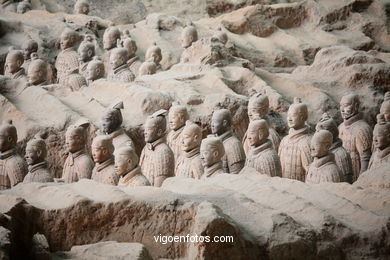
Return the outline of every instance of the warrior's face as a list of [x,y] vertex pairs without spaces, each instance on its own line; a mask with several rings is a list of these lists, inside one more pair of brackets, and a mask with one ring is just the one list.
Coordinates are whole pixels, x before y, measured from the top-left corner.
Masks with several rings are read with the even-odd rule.
[[354,100],[354,99],[349,96],[346,96],[342,98],[340,104],[340,111],[343,119],[345,120],[350,118],[358,113],[358,105]]

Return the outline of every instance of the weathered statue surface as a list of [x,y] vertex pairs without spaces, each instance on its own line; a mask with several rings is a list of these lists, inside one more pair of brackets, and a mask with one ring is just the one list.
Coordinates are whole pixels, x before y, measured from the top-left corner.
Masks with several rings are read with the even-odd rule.
[[0,190],[8,189],[23,181],[24,178],[27,173],[27,165],[23,158],[18,154],[16,150],[17,138],[17,131],[16,127],[12,123],[12,121],[9,121],[0,125]]
[[322,117],[316,126],[316,131],[327,130],[332,133],[333,138],[333,142],[329,150],[330,152],[334,154],[336,163],[343,175],[342,181],[349,182],[347,183],[352,183],[352,163],[350,155],[342,145],[342,141],[340,140],[339,135],[338,127],[336,121],[332,118],[325,112]]
[[334,154],[328,151],[333,141],[333,137],[332,133],[326,130],[320,130],[315,133],[311,141],[311,154],[313,158],[314,156],[314,161],[310,164],[307,176],[306,177],[306,183],[313,183],[315,184],[325,182],[342,182],[343,175],[335,161]]
[[204,168],[204,172],[201,179],[209,178],[224,173],[222,159],[225,153],[224,145],[220,138],[211,135],[206,138],[202,140],[200,148],[200,157],[202,164]]
[[[258,93],[250,97],[248,104],[248,116],[250,121],[263,119],[266,120],[269,126],[269,138],[271,141],[275,150],[278,151],[280,143],[280,139],[279,135],[275,129],[271,127],[267,116],[269,112],[269,100],[267,96]],[[250,148],[249,142],[247,138],[247,133],[244,134],[243,141],[243,145],[245,153],[247,154]]]
[[36,136],[27,143],[26,150],[25,158],[28,165],[28,172],[23,181],[23,182],[27,183],[32,182],[52,182],[54,181],[53,177],[48,168],[48,164],[46,160],[47,154],[47,149],[45,141],[40,134]]
[[129,82],[134,81],[135,77],[133,73],[131,71],[127,63],[128,59],[128,54],[126,49],[122,47],[118,47],[118,48],[113,49],[110,54],[110,66],[111,70],[108,73],[108,79],[111,80],[119,81],[124,82]]
[[5,65],[5,75],[13,79],[16,79],[23,80],[27,81],[27,78],[25,70],[22,66],[24,62],[24,55],[22,51],[18,50],[10,50],[6,58]]
[[184,28],[181,34],[181,47],[183,48],[187,48],[191,46],[193,42],[197,41],[198,39],[198,34],[196,28],[192,25],[191,25]]
[[146,144],[141,153],[140,163],[142,171],[153,186],[160,187],[166,178],[174,176],[174,169],[175,165],[173,152],[166,143],[166,110],[159,110],[147,118],[147,119],[144,125],[144,135]]
[[71,29],[66,28],[62,33],[60,37],[60,44],[61,50],[57,57],[55,64],[55,68],[57,69],[57,80],[59,84],[65,85],[69,74],[75,70],[79,68],[79,57],[77,52],[75,48],[78,41],[79,36],[77,32]]
[[176,166],[175,174],[178,176],[197,179],[200,179],[203,174],[204,170],[200,156],[200,146],[202,139],[202,130],[197,124],[187,121],[185,126],[180,135],[181,145],[181,156],[177,159],[179,160]]
[[239,173],[244,166],[246,157],[243,148],[242,143],[233,134],[231,127],[232,121],[232,117],[230,111],[226,109],[215,110],[212,117],[211,126],[211,130],[213,134],[220,138],[224,146],[225,154],[222,159],[223,165],[223,169],[226,173],[230,173],[235,174]]
[[114,164],[114,157],[113,155],[114,151],[114,147],[112,143],[112,139],[108,136],[104,135],[99,135],[93,139],[92,146],[92,156],[95,163],[95,167],[93,168],[92,175],[91,179],[101,183],[112,185],[117,185],[120,177],[116,174]]
[[309,130],[305,123],[308,117],[308,110],[306,104],[302,103],[299,98],[295,98],[294,103],[289,108],[287,118],[288,126],[290,127],[289,134],[282,139],[278,152],[282,166],[282,177],[298,180],[304,182],[305,180],[309,164],[312,162],[312,158],[310,154],[310,139]]
[[93,42],[93,39],[91,35],[85,35],[83,40],[80,44],[78,48],[79,62],[79,73],[85,77],[87,77],[87,70],[88,64],[92,61],[94,56],[95,56],[95,46]]
[[84,123],[72,125],[68,128],[65,137],[66,147],[69,153],[64,165],[63,170],[62,178],[64,182],[69,183],[76,182],[83,178],[90,179],[94,165],[90,155],[86,153],[87,129],[90,123]]
[[150,182],[147,179],[142,173],[141,168],[139,164],[139,158],[133,149],[129,147],[122,147],[115,151],[115,169],[116,173],[120,178],[117,186],[131,187],[140,186],[150,186]]
[[134,144],[131,138],[127,135],[122,127],[123,119],[121,111],[124,107],[122,101],[116,103],[106,110],[104,114],[101,119],[101,130],[104,134],[108,135],[111,139],[115,149],[117,149],[123,146],[126,146],[134,149]]
[[364,120],[361,113],[359,112],[360,102],[359,97],[355,94],[350,94],[343,97],[340,102],[340,109],[342,117],[344,121],[339,127],[339,136],[342,141],[344,147],[351,156],[353,171],[352,182],[356,181],[360,174],[366,170],[371,156],[372,140],[372,129]]
[[259,120],[255,120],[251,121],[248,127],[247,135],[247,139],[249,143],[250,147],[249,152],[248,150],[245,166],[253,168],[258,172],[272,177],[276,176],[280,177],[282,176],[281,169],[281,165],[279,157],[276,151],[273,147],[271,140],[269,140],[269,127],[267,123],[264,119]]
[[179,161],[179,157],[181,156],[182,152],[182,147],[181,134],[183,130],[187,120],[189,119],[189,115],[186,107],[181,105],[173,105],[170,109],[168,115],[168,122],[170,130],[167,136],[167,143],[173,152],[174,153],[176,165]]
[[386,162],[390,162],[390,122],[386,121],[385,117],[382,113],[377,116],[377,123],[374,128],[373,135],[374,151],[369,162],[368,169],[372,169],[377,167]]

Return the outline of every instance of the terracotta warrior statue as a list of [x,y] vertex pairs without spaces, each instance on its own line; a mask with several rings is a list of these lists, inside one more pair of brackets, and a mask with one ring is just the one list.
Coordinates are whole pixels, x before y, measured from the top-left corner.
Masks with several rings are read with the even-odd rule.
[[145,57],[145,61],[153,62],[156,64],[157,68],[157,70],[161,70],[161,66],[160,63],[162,59],[162,53],[160,47],[154,45],[150,47],[149,47],[146,52]]
[[128,63],[127,65],[128,58],[126,49],[121,47],[120,47],[113,49],[110,54],[110,65],[111,71],[109,71],[108,76],[108,80],[112,80],[125,82],[129,82],[134,81],[135,77],[134,75],[129,68]]
[[42,136],[38,134],[26,144],[26,151],[25,158],[28,165],[28,173],[25,177],[23,181],[24,183],[35,182],[53,182],[54,180],[51,174],[48,169],[48,164],[46,160],[47,154],[47,149],[45,141]]
[[216,175],[225,173],[223,169],[222,161],[223,155],[224,157],[225,151],[224,146],[220,138],[210,135],[208,137],[202,140],[200,148],[200,157],[202,164],[204,168],[204,172],[201,179],[212,177]]
[[113,185],[117,185],[119,178],[115,171],[114,162],[114,158],[113,154],[114,150],[114,147],[112,143],[112,139],[109,136],[101,135],[94,138],[91,146],[92,150],[92,156],[95,163],[95,167],[93,168],[92,175],[91,179],[101,183]]
[[182,153],[177,164],[175,172],[177,176],[185,177],[189,178],[200,179],[203,174],[204,168],[202,162],[200,158],[200,146],[202,139],[202,130],[197,124],[187,121],[185,126],[181,134],[181,147]]
[[[269,112],[269,101],[268,96],[258,93],[254,94],[249,100],[248,107],[248,114],[250,121],[263,119],[267,121],[268,125],[271,126],[267,116]],[[280,139],[279,135],[275,129],[269,126],[269,137],[275,150],[278,151],[280,143]],[[249,151],[250,147],[249,141],[247,139],[247,133],[244,134],[243,141],[243,145],[246,155]]]
[[228,37],[226,33],[221,30],[223,29],[219,28],[218,27],[218,31],[213,35],[213,38],[217,39],[220,42],[225,45],[228,41]]
[[308,110],[306,104],[302,103],[299,98],[295,98],[294,103],[290,105],[287,116],[287,121],[289,128],[290,126],[289,134],[282,139],[279,149],[279,154],[282,167],[282,177],[293,179],[305,182],[305,179],[309,165],[312,161],[310,150],[310,139],[309,130],[305,123],[308,118]]
[[245,166],[253,168],[258,172],[272,177],[276,176],[280,177],[282,176],[281,169],[281,165],[279,157],[276,151],[273,147],[271,140],[268,139],[269,135],[269,128],[267,122],[263,119],[251,121],[248,127],[247,136],[248,141],[250,146],[250,150],[248,151]]
[[220,138],[224,146],[225,154],[222,159],[224,172],[229,173],[235,174],[239,173],[244,166],[246,157],[243,148],[242,143],[234,136],[231,128],[232,120],[232,116],[229,110],[225,109],[215,110],[212,116],[211,125],[211,130],[213,134]]
[[87,80],[86,80],[84,76],[83,76],[78,72],[78,68],[74,68],[74,70],[70,71],[65,82],[65,86],[70,89],[70,90],[75,91],[79,90],[80,88],[88,86]]
[[347,183],[352,183],[352,163],[351,158],[349,154],[342,145],[342,141],[339,138],[339,133],[337,124],[335,120],[331,117],[330,117],[328,113],[324,113],[319,121],[316,126],[316,131],[325,130],[331,132],[333,137],[333,141],[329,151],[334,154],[336,163],[342,173],[342,181],[349,182]]
[[22,157],[18,154],[16,150],[17,138],[17,133],[16,126],[12,125],[12,121],[9,121],[0,125],[0,190],[8,189],[23,181],[24,177],[27,173],[27,167],[26,163]]
[[146,144],[142,151],[141,156],[140,163],[142,171],[153,186],[160,187],[166,178],[174,176],[174,155],[172,151],[166,143],[165,139],[166,127],[166,110],[159,110],[147,118],[147,119],[144,125],[144,132]]
[[30,1],[31,0],[24,0],[20,2],[19,2],[17,6],[17,13],[21,14],[26,13],[26,12],[31,10],[32,8]]
[[139,164],[139,158],[133,149],[126,147],[122,147],[115,151],[115,169],[116,173],[120,178],[117,186],[133,187],[138,186],[150,186],[150,182],[147,179],[142,173]]
[[86,122],[86,123],[72,125],[68,127],[65,137],[66,147],[69,153],[64,165],[63,170],[62,179],[67,183],[77,182],[79,180],[83,178],[90,179],[94,165],[94,164],[90,156],[86,152],[85,146],[87,141],[87,129],[90,123]]
[[87,79],[89,83],[93,82],[104,77],[105,71],[104,63],[98,58],[100,57],[95,56],[92,61],[89,62],[87,67],[86,70],[86,79]]
[[27,76],[29,85],[38,86],[48,85],[47,77],[48,73],[47,66],[46,62],[45,62],[37,57],[36,53],[32,53],[32,60],[29,66]]
[[152,75],[156,73],[157,69],[157,67],[155,63],[154,62],[146,61],[141,64],[141,65],[138,72],[138,76],[148,75]]
[[112,70],[111,69],[110,61],[111,53],[112,50],[117,47],[118,40],[120,40],[121,34],[120,30],[116,27],[111,26],[106,29],[103,35],[103,47],[106,51],[103,56],[103,62],[105,65],[105,72],[107,73]]
[[25,71],[26,73],[32,60],[31,54],[39,52],[38,51],[38,43],[35,41],[31,39],[29,39],[22,44],[22,48],[24,56],[24,61],[23,65],[22,65]]
[[106,29],[103,35],[103,48],[107,51],[109,51],[117,47],[117,43],[119,39],[120,41],[121,34],[120,30],[116,27],[111,26]]
[[134,144],[131,138],[127,135],[122,127],[123,119],[121,111],[124,107],[122,102],[118,102],[111,107],[107,109],[101,120],[101,129],[104,134],[109,136],[112,140],[113,145],[115,150],[121,147],[126,146],[134,149]]
[[121,46],[127,49],[128,51],[128,55],[129,59],[127,63],[130,69],[135,76],[137,76],[139,71],[142,64],[142,62],[138,59],[140,58],[136,55],[137,47],[136,42],[131,38],[129,30],[125,30],[124,33],[124,37],[121,41]]
[[377,117],[377,123],[374,128],[373,135],[373,141],[375,148],[375,150],[370,159],[368,169],[373,169],[377,167],[386,162],[390,162],[390,122],[387,122],[383,114],[379,114]]
[[74,12],[75,14],[79,14],[88,15],[89,13],[90,8],[89,4],[87,0],[77,0],[74,6]]
[[0,9],[2,9],[6,11],[13,12],[17,11],[16,10],[16,6],[13,0],[0,0]]
[[340,109],[342,117],[344,121],[339,127],[339,135],[344,147],[351,156],[353,171],[352,182],[356,181],[360,174],[365,171],[368,167],[369,160],[371,156],[372,138],[372,128],[364,121],[361,113],[359,113],[360,100],[356,94],[348,94],[350,95],[343,96],[340,102]]
[[382,104],[381,103],[380,112],[384,117],[386,122],[390,122],[390,91],[387,91],[384,96],[384,100]]
[[13,79],[17,79],[26,80],[27,82],[27,77],[24,68],[22,67],[24,60],[24,56],[22,51],[18,50],[10,50],[6,58],[5,65],[5,75]]
[[191,25],[184,28],[181,34],[181,47],[183,48],[187,48],[191,46],[193,42],[197,41],[198,39],[198,34],[196,28],[192,25]]
[[170,131],[167,136],[167,143],[173,152],[174,153],[176,166],[179,161],[179,158],[182,152],[181,145],[181,134],[183,130],[187,120],[189,119],[189,115],[186,107],[181,105],[174,105],[170,108],[168,116],[168,121],[170,129]]
[[334,158],[334,154],[328,151],[333,141],[333,137],[332,133],[326,130],[318,130],[314,135],[311,141],[311,154],[313,158],[314,156],[314,161],[310,164],[307,176],[306,177],[306,183],[318,184],[324,182],[342,182],[342,173],[336,163]]
[[95,46],[93,42],[93,39],[91,35],[86,35],[83,40],[79,46],[78,50],[79,60],[79,73],[85,77],[87,77],[87,72],[86,74],[88,64],[92,61],[92,60],[95,55]]
[[69,74],[79,67],[79,58],[76,50],[75,49],[78,39],[78,34],[76,31],[66,28],[62,33],[60,37],[60,42],[61,50],[57,57],[55,64],[55,68],[57,69],[57,79],[59,84],[66,85],[66,81]]

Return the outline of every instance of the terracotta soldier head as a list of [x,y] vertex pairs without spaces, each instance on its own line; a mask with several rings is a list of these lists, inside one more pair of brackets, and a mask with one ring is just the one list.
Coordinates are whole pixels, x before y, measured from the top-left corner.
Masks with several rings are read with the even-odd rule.
[[341,115],[344,120],[346,120],[359,113],[360,100],[359,99],[358,95],[354,94],[351,94],[343,96],[340,102],[340,109]]
[[169,126],[171,130],[177,130],[183,127],[186,123],[186,122],[189,118],[188,112],[186,107],[181,105],[174,105],[170,108],[168,116],[169,122]]
[[120,39],[121,35],[121,34],[118,28],[116,27],[108,27],[105,31],[103,37],[103,46],[105,50],[110,50],[116,47],[117,45],[117,41]]
[[338,127],[336,122],[328,113],[324,113],[319,121],[316,126],[316,131],[325,130],[326,130],[332,133],[333,138],[333,142],[337,139],[339,134]]
[[145,61],[151,61],[158,65],[161,61],[162,59],[162,55],[161,50],[158,46],[154,45],[150,47],[149,47],[146,52],[145,57]]
[[29,60],[31,58],[31,54],[34,53],[36,53],[38,50],[38,43],[35,41],[31,39],[26,41],[25,41],[22,46],[23,54],[24,52],[24,58],[25,60]]
[[114,147],[112,141],[112,140],[109,136],[105,135],[99,135],[93,139],[92,146],[91,145],[92,151],[92,156],[95,163],[100,163],[104,162],[112,157],[114,151]]
[[22,51],[18,50],[10,50],[6,58],[5,65],[5,67],[6,71],[12,74],[13,74],[20,70],[24,62],[24,56]]
[[152,75],[156,73],[157,69],[157,67],[155,63],[154,62],[146,61],[142,63],[139,69],[138,75],[140,76],[147,75]]
[[88,15],[89,13],[89,9],[90,9],[88,1],[84,0],[77,0],[74,7],[74,13],[77,14],[81,14]]
[[86,123],[72,125],[68,127],[68,128],[65,135],[65,142],[68,152],[73,153],[74,153],[81,150],[85,148],[86,143],[87,139],[87,129],[89,125],[89,122],[84,122]]
[[91,35],[85,35],[84,39],[80,44],[78,50],[79,58],[81,61],[86,62],[90,61],[95,55],[95,46],[93,43],[93,39]]
[[114,49],[113,49],[110,55],[110,63],[113,69],[115,69],[121,66],[127,62],[128,60],[128,54],[126,49],[124,48],[119,47]]
[[34,165],[39,163],[45,161],[47,154],[47,149],[45,141],[42,137],[44,137],[39,135],[36,136],[27,143],[26,150],[25,158],[28,165]]
[[183,48],[187,48],[191,46],[193,42],[194,42],[198,40],[198,36],[196,28],[192,25],[191,25],[184,28],[181,34],[181,45]]
[[267,123],[264,119],[260,119],[262,120],[257,120],[251,121],[248,127],[247,137],[250,145],[252,147],[256,147],[262,144],[268,139],[269,133],[269,127]]
[[248,106],[248,115],[250,120],[256,120],[263,119],[268,115],[269,109],[269,101],[268,96],[260,94],[261,93],[256,93],[249,99]]
[[383,114],[384,117],[386,122],[390,122],[390,91],[387,91],[384,96],[384,100],[380,108],[380,113]]
[[217,32],[217,33],[214,34],[213,38],[217,39],[217,40],[223,44],[226,44],[228,40],[228,37],[226,33],[221,30],[223,29],[219,28]]
[[125,38],[121,39],[121,46],[128,50],[128,57],[132,57],[136,54],[137,48],[136,42],[130,37],[130,33],[129,30],[126,30],[122,33],[124,33],[124,37]]
[[30,65],[29,66],[27,75],[29,84],[34,85],[39,85],[47,81],[47,64],[42,60],[38,58],[36,54],[32,54],[32,61]]
[[231,129],[232,120],[232,116],[230,111],[226,109],[215,110],[212,116],[211,123],[211,129],[212,133],[217,135],[219,136],[223,134]]
[[119,102],[115,104],[112,107],[107,109],[101,120],[101,128],[102,132],[106,134],[110,134],[120,128],[122,124],[123,120],[123,119],[121,111],[124,107],[123,102]]
[[12,124],[12,120],[7,121],[7,122],[0,125],[0,152],[5,152],[11,149],[15,148],[17,141],[17,132],[16,127]]
[[30,0],[24,0],[20,2],[19,2],[17,6],[17,13],[23,14],[24,13],[32,9],[31,5]]
[[379,114],[377,117],[377,123],[374,128],[373,135],[374,146],[380,150],[382,150],[390,146],[390,122],[387,122],[383,114]]
[[333,142],[333,137],[332,133],[326,130],[318,130],[320,131],[316,132],[312,138],[310,146],[311,152],[311,156],[314,157],[320,158],[328,154],[328,152]]
[[86,71],[86,76],[87,80],[95,81],[103,77],[105,72],[104,63],[98,58],[100,57],[95,56],[92,61],[88,63]]
[[182,150],[187,152],[192,150],[197,147],[199,147],[202,141],[202,131],[200,127],[196,124],[190,121],[187,121],[185,126],[181,135],[181,148]]
[[128,147],[122,147],[117,150],[116,149],[114,154],[115,160],[115,171],[118,176],[122,176],[134,169],[134,168],[138,166],[139,162],[139,158],[136,153],[132,148]]
[[225,150],[222,142],[219,138],[211,136],[210,136],[205,139],[202,140],[200,148],[200,158],[204,167],[209,167],[218,162],[220,162],[225,153]]
[[288,126],[296,130],[303,128],[305,125],[305,123],[308,118],[308,109],[306,105],[307,104],[302,103],[300,99],[298,98],[294,98],[294,103],[290,105],[289,110],[288,108],[287,118]]
[[62,32],[62,33],[60,37],[60,44],[61,50],[64,50],[72,47],[76,44],[78,40],[78,36],[79,36],[77,32],[71,29],[67,28]]
[[148,143],[152,143],[157,140],[161,138],[165,135],[166,131],[166,115],[167,111],[165,110],[159,110],[147,118],[147,119],[144,126],[144,131],[145,141]]

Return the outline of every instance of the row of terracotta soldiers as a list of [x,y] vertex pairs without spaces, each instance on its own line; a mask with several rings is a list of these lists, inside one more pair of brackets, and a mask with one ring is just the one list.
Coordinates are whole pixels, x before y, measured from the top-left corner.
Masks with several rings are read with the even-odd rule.
[[[146,61],[142,63],[135,54],[137,47],[135,41],[128,36],[129,32],[125,30],[125,36],[121,39],[121,32],[115,27],[108,28],[103,36],[103,44],[106,51],[103,61],[95,55],[95,47],[92,36],[87,35],[76,50],[75,48],[77,44],[79,36],[76,31],[69,29],[64,30],[60,38],[60,42],[61,50],[56,59],[55,66],[52,66],[42,59],[37,57],[38,46],[37,42],[33,40],[29,40],[24,43],[21,50],[17,50],[11,49],[6,58],[4,74],[12,79],[25,80],[31,85],[36,85],[41,86],[49,84],[58,83],[69,88],[73,91],[77,90],[84,86],[107,75],[107,79],[113,81],[130,82],[134,80],[136,75],[139,76],[153,74],[160,68],[159,62],[162,60],[161,49],[157,46],[151,46],[146,53]],[[54,71],[58,72],[56,78]]]
[[[370,126],[363,120],[359,111],[359,98],[354,94],[342,97],[340,108],[344,122],[338,127],[336,123],[329,115],[325,114],[316,126],[316,132],[312,138],[305,123],[308,116],[307,106],[296,99],[289,109],[287,118],[290,132],[281,142],[276,131],[269,126],[267,117],[269,106],[268,97],[261,95],[251,96],[248,106],[250,122],[242,144],[234,135],[231,128],[232,120],[230,112],[225,109],[215,111],[212,116],[211,129],[213,134],[202,140],[202,130],[198,125],[188,121],[189,116],[186,107],[178,105],[172,106],[169,112],[169,125],[171,129],[166,138],[167,123],[165,110],[161,110],[148,117],[144,125],[145,146],[142,151],[140,161],[135,151],[133,142],[121,127],[123,120],[121,112],[123,106],[121,102],[106,111],[102,118],[101,127],[102,135],[97,136],[92,142],[92,155],[95,165],[85,150],[88,123],[70,126],[66,133],[66,144],[69,154],[64,166],[62,179],[57,181],[74,182],[82,178],[90,178],[106,184],[131,186],[140,185],[148,185],[161,186],[166,177],[179,176],[198,179],[211,177],[221,173],[238,174],[244,166],[251,167],[261,174],[283,177],[312,183],[329,182],[354,182],[367,168],[374,168],[390,160],[390,93],[386,93],[373,134],[374,146],[372,150],[372,136]],[[40,138],[34,138],[26,146],[26,160],[30,170],[25,178],[26,169],[24,161],[15,151],[17,136],[15,127],[8,123],[0,127],[0,162],[2,166],[0,172],[2,189],[9,188],[23,180],[43,182],[53,180],[47,169],[46,156],[47,152],[44,140]],[[375,151],[371,157],[371,150]]]
[[[83,41],[79,44],[80,35],[74,30],[67,28],[60,34],[60,51],[56,59],[54,66],[43,59],[39,59],[37,54],[38,48],[37,42],[33,40],[29,40],[24,43],[21,50],[10,50],[7,56],[5,66],[5,75],[15,79],[24,79],[28,81],[29,85],[44,85],[58,83],[69,88],[74,91],[88,85],[89,83],[104,77],[112,81],[130,82],[134,80],[136,76],[149,75],[161,70],[162,51],[159,46],[154,45],[148,48],[145,54],[145,62],[141,62],[139,57],[136,55],[137,47],[136,42],[132,39],[128,30],[124,30],[123,33],[115,26],[110,26],[104,32],[102,41],[105,52],[102,59],[96,56],[96,52],[94,40],[92,35],[85,35]],[[192,44],[198,40],[197,30],[192,24],[183,29],[181,37],[181,45],[184,49],[189,48]],[[82,0],[75,3],[75,13],[80,14],[87,15],[89,11],[89,2]],[[227,42],[227,36],[224,32],[219,32],[213,37],[224,44]],[[32,65],[29,71],[30,64]]]

